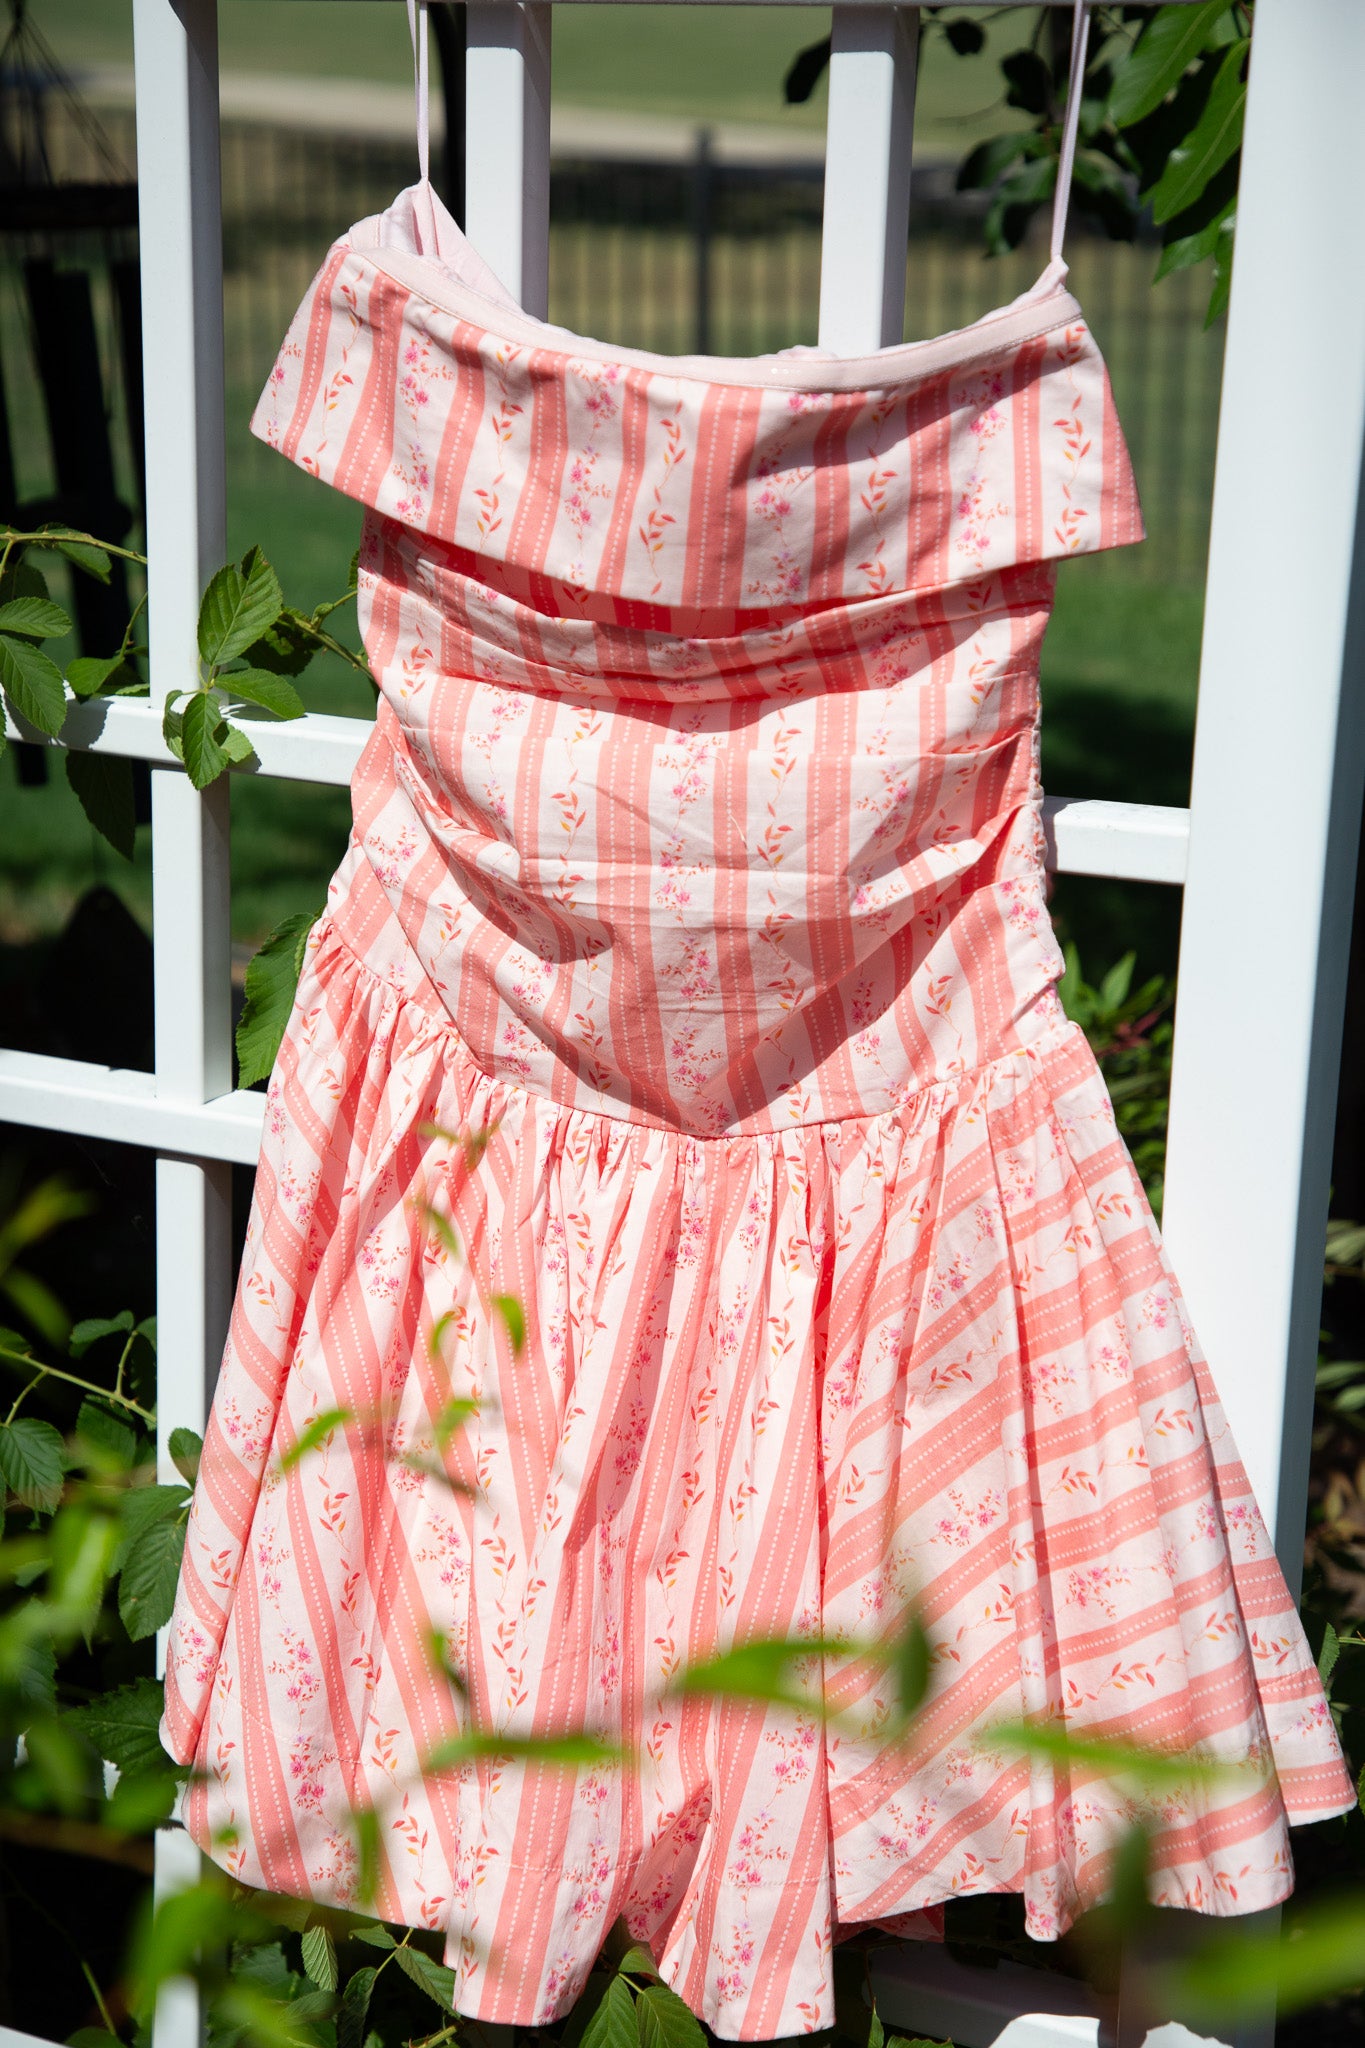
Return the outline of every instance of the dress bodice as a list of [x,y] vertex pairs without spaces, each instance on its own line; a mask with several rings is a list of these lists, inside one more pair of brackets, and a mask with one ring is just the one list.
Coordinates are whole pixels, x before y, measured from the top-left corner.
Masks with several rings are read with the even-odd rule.
[[405,949],[393,972],[442,1004],[481,1067],[564,1104],[712,1136],[887,1112],[924,1088],[1025,1044],[1054,1018],[1060,959],[1045,915],[1037,751],[1037,660],[1057,559],[1141,537],[1132,480],[1102,361],[1075,303],[1049,272],[1033,292],[962,332],[853,361],[806,351],[733,362],[616,352],[524,316],[482,269],[429,190],[418,188],[334,246],[290,333],[254,420],[264,439],[368,507],[361,552],[361,628],[385,702],[357,778],[354,855],[337,886],[359,917],[393,910]]

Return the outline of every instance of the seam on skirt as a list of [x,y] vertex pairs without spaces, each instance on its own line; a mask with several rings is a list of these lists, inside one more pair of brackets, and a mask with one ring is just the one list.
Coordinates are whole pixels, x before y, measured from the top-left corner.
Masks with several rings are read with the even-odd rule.
[[938,1098],[940,1116],[1018,1062],[1036,1063],[1047,1053],[1067,1054],[1089,1045],[1080,1026],[1063,1014],[1048,1023],[1036,1037],[956,1075],[943,1076],[923,1084],[895,1108],[846,1116],[816,1117],[767,1129],[730,1129],[720,1132],[705,1132],[609,1108],[562,1102],[484,1068],[444,1007],[438,1014],[420,994],[386,977],[362,958],[339,928],[334,914],[328,911],[313,928],[318,947],[330,942],[343,953],[354,972],[400,1005],[410,1005],[421,1012],[426,1028],[423,1036],[448,1039],[463,1062],[484,1086],[506,1096],[544,1105],[555,1116],[624,1124],[634,1129],[653,1131],[677,1141],[705,1145],[775,1142],[802,1130],[898,1127],[908,1134],[924,1127]]

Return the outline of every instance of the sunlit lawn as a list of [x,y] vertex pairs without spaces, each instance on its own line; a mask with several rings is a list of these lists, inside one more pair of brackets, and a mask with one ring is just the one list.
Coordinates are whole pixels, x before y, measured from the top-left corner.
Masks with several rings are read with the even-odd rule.
[[[553,93],[566,104],[678,116],[701,122],[768,122],[806,131],[822,125],[825,108],[823,84],[805,106],[786,107],[781,82],[795,54],[828,31],[828,11],[817,7],[626,6],[555,6],[553,28]],[[219,0],[220,50],[224,70],[406,83],[412,74],[404,9],[373,0]],[[1003,107],[1003,87],[993,54],[1014,48],[1028,33],[1018,17],[987,24],[988,48],[977,58],[955,58],[937,32],[926,39],[918,97],[917,150],[922,153],[961,156],[981,134],[1014,125],[1021,117]],[[132,62],[131,0],[30,0],[31,12],[71,68]]]

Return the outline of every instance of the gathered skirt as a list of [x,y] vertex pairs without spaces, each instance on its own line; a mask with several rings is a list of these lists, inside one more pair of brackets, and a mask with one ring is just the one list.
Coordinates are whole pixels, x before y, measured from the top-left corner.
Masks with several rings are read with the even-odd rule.
[[[357,1808],[376,1814],[375,1911],[447,1934],[459,2009],[493,2021],[548,2022],[573,2000],[617,1916],[653,1948],[665,1976],[722,2037],[767,2038],[831,2023],[831,1943],[860,1921],[932,1933],[945,1899],[1016,1890],[1034,1937],[1054,1938],[1102,1894],[1114,1845],[1139,1814],[1154,1828],[1155,1896],[1218,1914],[1269,1905],[1292,1885],[1286,1824],[1340,1812],[1352,1793],[1303,1637],[1085,1038],[1058,1011],[1034,1042],[873,1117],[712,1139],[557,1105],[480,1071],[415,971],[372,971],[327,920],[313,932],[296,1010],[275,1075],[232,1335],[212,1417],[171,1636],[165,1736],[199,1771],[186,1811],[193,1836],[246,1882],[342,1904],[358,1903]],[[802,1660],[811,1709],[681,1695],[671,1685],[688,1665],[758,1636],[884,1640],[911,1607],[930,1638],[931,1687],[908,1735],[890,1741],[891,1681],[867,1660]],[[1000,1731],[1025,1719],[1236,1765],[1150,1797],[1099,1772],[1024,1755]],[[630,1754],[568,1769],[491,1753],[433,1773],[426,1760],[471,1727],[506,1737],[586,1731]]]

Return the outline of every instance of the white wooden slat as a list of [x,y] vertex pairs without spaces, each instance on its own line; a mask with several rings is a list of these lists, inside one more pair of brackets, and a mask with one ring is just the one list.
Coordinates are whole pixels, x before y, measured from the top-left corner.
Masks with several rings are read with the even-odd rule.
[[[216,0],[134,0],[145,387],[150,673],[153,705],[197,679],[197,614],[203,584],[225,555],[224,405]],[[154,777],[152,830],[155,1039],[158,1086],[174,1095],[203,1100],[230,1090],[229,793],[225,782],[200,795],[181,774]],[[208,1387],[221,1353],[229,1294],[229,1176],[223,1164],[164,1160],[157,1172],[158,1325],[161,1348],[159,1407],[162,1461],[171,1473],[164,1438],[174,1426],[202,1427]]]
[[0,2048],[53,2048],[51,2041],[43,2037],[34,2036],[22,2030],[10,2027],[0,2027]]
[[548,224],[551,8],[541,0],[470,0],[467,10],[466,107],[466,234],[522,309],[536,319],[548,316]]
[[1192,798],[1192,830],[1180,960],[1165,1218],[1168,1245],[1245,1463],[1292,1585],[1300,1574],[1325,1219],[1362,773],[1362,539],[1358,514],[1365,426],[1365,265],[1359,259],[1365,167],[1358,145],[1360,81],[1365,75],[1365,11],[1356,0],[1260,0],[1256,12],[1215,484]]
[[1190,813],[1184,808],[1049,796],[1043,800],[1043,821],[1047,849],[1046,864],[1050,870],[1115,879],[1180,884],[1185,878]]
[[[272,777],[335,786],[348,785],[373,726],[363,718],[313,713],[289,722],[274,722],[248,710],[233,713],[252,738],[257,761],[234,769],[233,774]],[[9,738],[144,760],[180,776],[182,772],[163,740],[160,707],[137,698],[72,702],[58,742],[4,712],[4,728]]]
[[842,6],[832,16],[818,334],[819,346],[844,355],[865,353],[903,340],[910,169],[918,36],[918,7]]
[[204,1159],[254,1165],[260,1147],[265,1097],[258,1092],[235,1090],[205,1101],[158,1093],[156,1077],[149,1073],[36,1054],[0,1049],[0,1122],[67,1132],[152,1149],[188,1160]]
[[[203,584],[225,555],[225,496],[221,220],[216,0],[133,0],[143,328],[150,676],[154,703],[196,681],[198,603]],[[155,1044],[158,1086],[201,1100],[229,1088],[229,793],[225,783],[199,795],[184,775],[156,775],[152,803]],[[168,1435],[177,1425],[201,1429],[226,1327],[230,1284],[230,1169],[224,1162],[161,1157],[156,1168],[159,1470],[171,1480]],[[154,2025],[155,2048],[199,2048],[202,2030],[198,1990],[184,1979],[159,1993]],[[160,1832],[156,1852],[157,1896],[197,1876],[199,1857],[186,1837]],[[164,1631],[158,1641],[158,1669],[164,1665]]]
[[[204,2029],[198,1984],[186,1976],[169,1979],[158,1992],[153,2027],[153,2048],[203,2048]],[[154,1890],[159,1900],[188,1889],[200,1879],[202,1868],[201,1854],[182,1827],[171,1825],[158,1828],[155,1838]]]

